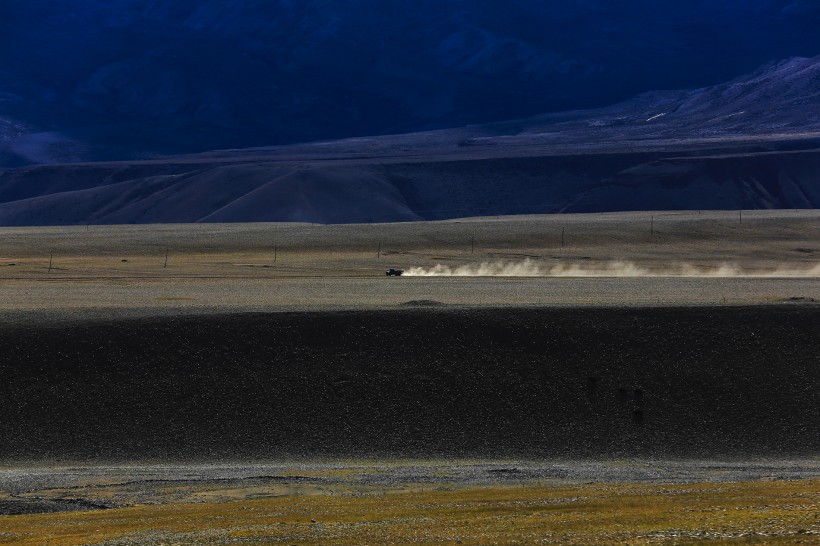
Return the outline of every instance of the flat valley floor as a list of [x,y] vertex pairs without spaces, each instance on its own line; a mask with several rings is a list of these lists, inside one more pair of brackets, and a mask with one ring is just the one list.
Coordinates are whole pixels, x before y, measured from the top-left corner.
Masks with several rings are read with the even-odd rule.
[[[817,544],[820,535],[820,211],[701,211],[486,218],[441,222],[371,225],[237,224],[8,228],[0,230],[0,374],[0,544],[687,544],[703,540],[718,544]],[[404,268],[411,276],[385,277],[386,268]]]
[[[106,317],[169,314],[392,308],[421,301],[473,307],[716,305],[820,300],[820,211],[700,211],[593,214],[484,218],[434,222],[354,225],[270,224],[212,224],[7,228],[0,230],[0,281],[3,287],[0,315],[14,321],[27,314],[43,312],[50,316]],[[387,267],[400,269],[521,264],[526,262],[544,273],[523,277],[407,277],[384,279]]]

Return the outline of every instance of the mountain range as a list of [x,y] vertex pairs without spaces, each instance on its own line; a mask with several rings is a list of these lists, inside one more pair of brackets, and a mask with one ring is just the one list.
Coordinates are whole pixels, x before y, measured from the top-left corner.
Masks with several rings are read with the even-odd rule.
[[786,208],[820,208],[820,58],[792,58],[769,64],[725,83],[692,90],[647,92],[609,107],[547,114],[510,121],[470,125],[460,128],[279,146],[233,149],[144,160],[28,166],[0,171],[0,225],[186,222],[287,221],[330,223],[429,220],[481,215],[638,210]]
[[691,89],[715,85],[779,59],[820,53],[820,4],[813,0],[538,0],[113,0],[73,0],[56,4],[53,0],[0,1],[0,166],[96,160],[127,160],[210,150],[425,131],[530,117],[542,113],[603,107],[655,89]]

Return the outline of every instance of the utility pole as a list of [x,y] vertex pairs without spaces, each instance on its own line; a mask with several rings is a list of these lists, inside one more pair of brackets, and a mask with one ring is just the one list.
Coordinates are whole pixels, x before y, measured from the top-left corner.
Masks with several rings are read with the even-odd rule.
[[163,269],[167,268],[169,251],[166,247],[166,250],[164,264]]
[[274,258],[273,262],[276,263],[277,259],[277,247],[278,246],[274,245]]
[[471,238],[471,254],[474,254],[475,243],[475,239],[474,234]]
[[654,216],[651,216],[651,235],[654,235]]
[[381,241],[378,242],[377,255],[377,259],[380,259],[381,247]]
[[51,253],[50,256],[49,264],[48,269],[49,274],[52,269],[53,257],[53,253]]
[[561,248],[564,248],[565,244],[565,228],[562,227],[561,234]]

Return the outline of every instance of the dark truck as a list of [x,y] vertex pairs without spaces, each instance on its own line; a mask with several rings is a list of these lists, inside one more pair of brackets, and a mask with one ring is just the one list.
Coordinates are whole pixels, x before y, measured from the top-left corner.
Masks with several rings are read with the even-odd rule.
[[386,276],[397,276],[395,277],[401,276],[404,272],[405,271],[401,269],[397,269],[391,268],[387,270],[386,271]]

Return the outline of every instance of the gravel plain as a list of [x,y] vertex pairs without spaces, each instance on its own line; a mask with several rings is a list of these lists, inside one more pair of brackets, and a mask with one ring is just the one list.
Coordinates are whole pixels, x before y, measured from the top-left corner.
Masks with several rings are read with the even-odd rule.
[[[208,224],[137,226],[104,226],[0,229],[0,319],[12,323],[24,320],[90,318],[243,312],[392,308],[418,301],[470,307],[609,306],[640,306],[805,303],[820,301],[820,212],[809,210],[787,211],[722,211],[651,212],[486,218],[414,223],[349,225],[269,224]],[[386,268],[468,267],[483,264],[520,264],[526,261],[546,271],[573,267],[586,277],[416,277],[384,278]],[[646,272],[637,276],[617,276],[628,270]]]

